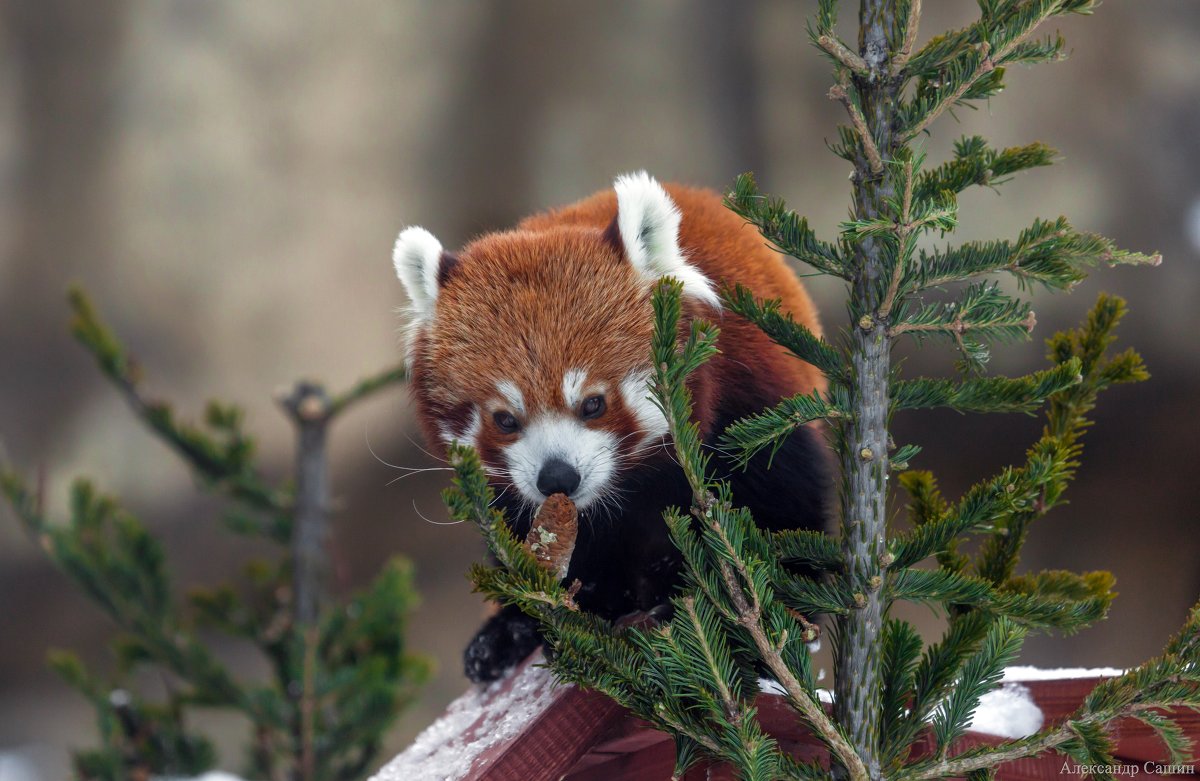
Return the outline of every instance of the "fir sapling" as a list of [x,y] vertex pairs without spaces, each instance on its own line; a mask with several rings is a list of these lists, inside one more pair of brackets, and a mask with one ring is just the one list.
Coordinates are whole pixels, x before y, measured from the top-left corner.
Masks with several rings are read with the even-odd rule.
[[[823,340],[773,303],[736,286],[723,292],[724,306],[824,373],[829,390],[791,398],[727,427],[719,446],[746,465],[754,454],[777,449],[800,427],[821,420],[840,462],[839,533],[762,531],[714,469],[693,417],[688,377],[715,354],[718,324],[696,320],[680,335],[682,286],[667,279],[655,291],[654,376],[648,389],[668,422],[671,447],[693,493],[691,506],[668,511],[665,520],[685,566],[669,618],[654,626],[619,626],[579,610],[564,585],[539,565],[505,524],[477,454],[462,444],[450,448],[456,479],[446,498],[455,518],[477,522],[500,564],[472,570],[478,590],[537,617],[547,639],[550,666],[561,679],[600,690],[676,739],[676,777],[701,758],[725,761],[745,779],[826,778],[825,766],[791,756],[754,719],[759,670],[769,671],[798,718],[826,748],[837,776],[864,779],[986,778],[1002,762],[1053,751],[1084,765],[1108,764],[1114,747],[1108,728],[1117,718],[1136,717],[1156,732],[1180,762],[1192,750],[1168,709],[1200,707],[1200,607],[1193,611],[1163,655],[1101,684],[1068,719],[996,745],[955,751],[983,697],[995,690],[1029,632],[1075,632],[1103,618],[1114,595],[1110,573],[1016,572],[1020,551],[1033,523],[1058,504],[1077,467],[1088,414],[1105,388],[1147,378],[1137,353],[1108,351],[1125,304],[1102,295],[1084,325],[1049,338],[1049,367],[1019,378],[985,374],[993,344],[1028,338],[1037,321],[1024,293],[1070,289],[1095,265],[1158,265],[1160,257],[1121,250],[1106,238],[1074,229],[1064,218],[1036,221],[1015,239],[937,246],[928,241],[955,231],[959,193],[973,186],[997,187],[1017,173],[1053,163],[1054,151],[1041,143],[996,150],[977,136],[958,141],[951,161],[927,166],[920,139],[944,113],[988,99],[1003,89],[1006,66],[1058,61],[1066,49],[1061,36],[1037,37],[1038,26],[1056,16],[1090,13],[1091,0],[979,0],[979,19],[917,47],[920,0],[860,0],[858,45],[844,44],[836,33],[837,0],[821,0],[809,30],[812,41],[835,67],[830,98],[842,103],[850,119],[833,150],[853,165],[851,214],[836,241],[825,241],[781,201],[759,191],[752,176],[739,177],[726,202],[776,249],[848,285],[849,325],[836,341]],[[967,412],[1045,412],[1045,427],[1023,462],[980,482],[956,500],[943,497],[931,472],[906,471],[920,452],[916,443],[894,443],[887,429],[897,411],[941,407]],[[891,357],[899,339],[950,345],[960,356],[958,377],[902,377]],[[832,713],[820,701],[808,648],[822,616],[835,654]],[[930,644],[890,611],[895,602],[927,603],[950,617],[944,636]],[[907,531],[890,528],[889,477],[895,470],[909,498]],[[949,299],[925,298],[933,290],[951,290]],[[1005,277],[1016,281],[1017,294],[997,282]]]
[[[409,615],[416,603],[411,564],[400,556],[392,559],[366,588],[339,602],[326,593],[325,578],[330,500],[324,439],[328,425],[358,400],[405,379],[405,371],[394,367],[364,380],[340,395],[328,396],[319,385],[302,381],[279,401],[299,429],[295,483],[277,483],[264,476],[238,407],[212,402],[201,426],[179,420],[170,406],[145,395],[137,363],[99,317],[81,290],[71,291],[72,331],[136,414],[189,467],[199,486],[225,500],[224,523],[231,532],[276,546],[274,557],[250,561],[238,582],[191,590],[184,601],[177,598],[164,548],[145,524],[82,478],[73,484],[67,523],[50,520],[40,492],[8,464],[0,463],[0,491],[23,527],[54,564],[110,618],[119,632],[109,646],[116,663],[112,673],[93,672],[74,653],[52,652],[51,665],[95,706],[100,745],[73,753],[74,772],[80,781],[197,777],[219,761],[213,745],[188,718],[198,707],[240,714],[247,723],[245,776],[264,781],[358,781],[374,763],[386,732],[429,674],[429,662],[407,650],[405,635]],[[221,660],[207,633],[213,630],[251,645],[265,657],[272,674],[265,680],[242,680]],[[167,684],[165,697],[146,696],[137,685],[137,672],[156,671]]]

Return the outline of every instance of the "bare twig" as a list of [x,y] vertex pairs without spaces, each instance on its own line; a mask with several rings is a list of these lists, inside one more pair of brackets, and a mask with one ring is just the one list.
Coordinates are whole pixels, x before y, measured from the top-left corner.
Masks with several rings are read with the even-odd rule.
[[845,45],[833,33],[823,33],[817,39],[818,45],[840,63],[857,75],[866,76],[870,75],[870,68],[864,59]]
[[846,83],[839,83],[831,87],[828,93],[829,98],[841,102],[848,112],[852,125],[862,144],[872,173],[877,175],[883,172],[884,168],[883,161],[875,141],[868,128],[864,117],[861,111],[851,98]]
[[302,677],[296,693],[298,718],[291,726],[299,749],[295,781],[313,781],[315,777],[315,672],[320,610],[328,567],[329,485],[326,441],[328,424],[332,416],[332,406],[323,386],[302,380],[278,400],[297,428],[295,516],[291,539],[293,590],[291,605],[291,625],[303,641]]
[[304,647],[302,691],[300,709],[300,781],[313,781],[316,777],[315,737],[316,693],[315,689],[316,655],[319,637],[317,627],[313,625],[306,628],[304,634]]
[[293,619],[297,626],[313,625],[318,618],[320,594],[328,565],[325,547],[329,520],[329,492],[326,436],[331,407],[330,400],[322,386],[304,381],[297,383],[289,394],[278,400],[298,429],[296,473],[295,519],[291,542],[293,574]]
[[964,757],[944,758],[932,764],[920,766],[917,772],[898,776],[903,781],[931,781],[935,779],[965,776],[972,771],[994,767],[1000,764],[1024,758],[1035,756],[1062,744],[1075,736],[1075,732],[1066,724],[1047,731],[1039,738],[1020,740],[998,746],[993,750]]
[[881,322],[888,317],[893,307],[903,273],[907,242],[913,227],[911,223],[911,208],[914,184],[913,165],[912,159],[905,161],[904,170],[905,181],[899,222],[896,227],[899,247],[893,272],[886,294],[878,310],[878,316]]
[[406,381],[408,376],[406,368],[402,365],[393,367],[361,380],[349,389],[332,397],[329,403],[329,418],[335,417],[351,405],[372,395],[376,392],[392,385]]
[[914,47],[918,32],[921,9],[921,0],[911,0],[905,35],[901,48],[891,60],[890,67],[893,76],[898,75],[908,63]]

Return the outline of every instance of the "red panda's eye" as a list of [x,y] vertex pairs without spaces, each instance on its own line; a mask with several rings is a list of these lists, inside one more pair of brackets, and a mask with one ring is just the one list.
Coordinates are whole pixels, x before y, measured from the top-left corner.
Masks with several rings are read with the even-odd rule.
[[591,419],[599,417],[606,410],[606,405],[604,397],[600,395],[596,395],[588,398],[582,404],[580,408],[580,416],[585,419]]
[[509,412],[499,411],[493,414],[493,419],[497,427],[504,433],[513,433],[519,430],[520,425],[516,418]]

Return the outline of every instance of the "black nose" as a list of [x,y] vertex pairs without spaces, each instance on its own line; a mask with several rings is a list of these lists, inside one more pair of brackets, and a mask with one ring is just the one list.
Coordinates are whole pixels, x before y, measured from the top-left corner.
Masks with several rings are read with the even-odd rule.
[[537,482],[537,487],[540,492],[547,497],[556,493],[561,493],[569,495],[578,487],[581,479],[579,473],[570,465],[561,459],[553,458],[544,463],[538,475]]

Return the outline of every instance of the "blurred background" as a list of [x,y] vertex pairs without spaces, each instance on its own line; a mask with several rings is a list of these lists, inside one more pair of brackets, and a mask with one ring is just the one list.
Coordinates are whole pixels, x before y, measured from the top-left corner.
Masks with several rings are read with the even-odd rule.
[[[722,188],[747,169],[831,238],[848,205],[848,166],[825,149],[843,115],[826,97],[830,70],[806,42],[805,21],[816,2],[684,0],[600,3],[569,0],[238,3],[231,0],[0,0],[0,448],[12,462],[47,473],[50,506],[59,510],[70,478],[90,474],[163,535],[181,588],[233,576],[252,551],[217,525],[215,504],[196,493],[185,469],[133,419],[66,331],[65,288],[78,279],[146,368],[147,388],[195,418],[210,396],[242,402],[274,475],[291,466],[291,429],[270,399],[273,389],[304,375],[340,388],[399,359],[399,290],[388,255],[398,228],[421,223],[451,248],[534,210],[569,202],[606,186],[617,173],[645,167],[659,178]],[[1024,174],[997,193],[979,188],[963,196],[957,240],[1012,237],[1035,218],[1067,214],[1076,226],[1113,236],[1124,247],[1165,254],[1160,269],[1099,270],[1073,295],[1035,298],[1039,329],[1032,343],[997,349],[993,371],[1015,374],[1042,365],[1040,338],[1079,321],[1101,289],[1125,296],[1132,306],[1121,340],[1140,348],[1154,377],[1149,383],[1115,389],[1102,398],[1070,504],[1035,526],[1024,566],[1115,570],[1121,594],[1107,623],[1072,638],[1032,638],[1022,659],[1043,666],[1130,665],[1156,653],[1200,591],[1200,458],[1200,352],[1200,5],[1191,0],[1109,0],[1094,17],[1061,22],[1074,54],[1065,64],[1010,72],[1007,91],[987,106],[939,121],[928,144],[931,162],[941,161],[961,134],[980,133],[998,147],[1042,140],[1062,150],[1061,165]],[[414,621],[410,643],[439,660],[439,672],[417,709],[403,716],[387,751],[398,750],[466,686],[458,656],[483,611],[464,574],[482,550],[473,528],[440,525],[442,471],[401,480],[388,464],[427,467],[405,394],[398,389],[351,413],[334,431],[335,490],[342,503],[334,534],[337,591],[362,585],[396,551],[414,558],[424,602]],[[0,752],[19,752],[39,779],[65,777],[68,747],[91,743],[91,709],[44,667],[47,647],[96,650],[113,629],[0,511]],[[896,421],[897,439],[925,446],[915,465],[936,470],[949,496],[1020,457],[1041,428],[1038,419],[910,413]],[[977,6],[965,0],[927,0],[921,38],[971,20]],[[830,331],[844,320],[840,285],[812,280]],[[909,357],[905,371],[947,372],[953,356],[937,348]],[[242,726],[217,719],[209,727],[229,746],[224,765],[240,764],[229,739]],[[263,674],[261,660],[235,659],[247,675]],[[932,633],[937,619],[916,613]]]

